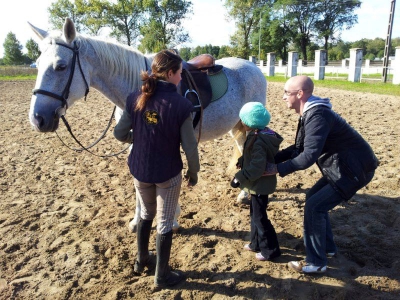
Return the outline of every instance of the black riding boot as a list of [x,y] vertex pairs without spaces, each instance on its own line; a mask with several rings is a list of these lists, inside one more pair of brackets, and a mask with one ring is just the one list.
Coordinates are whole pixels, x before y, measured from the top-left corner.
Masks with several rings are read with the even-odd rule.
[[137,259],[134,265],[134,272],[137,273],[142,273],[144,269],[149,263],[150,257],[148,249],[149,241],[151,230],[153,220],[146,220],[140,219],[138,226],[137,233],[137,242],[138,252]]
[[173,232],[171,231],[165,234],[157,234],[156,244],[157,250],[157,263],[156,267],[155,280],[154,280],[156,288],[163,288],[175,285],[184,280],[185,278],[183,274],[179,270],[172,271],[169,266],[169,262],[170,254],[172,243],[172,238]]

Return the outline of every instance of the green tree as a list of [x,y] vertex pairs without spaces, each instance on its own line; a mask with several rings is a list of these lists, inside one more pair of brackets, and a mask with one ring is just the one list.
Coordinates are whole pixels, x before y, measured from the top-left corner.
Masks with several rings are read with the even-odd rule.
[[381,38],[376,38],[372,40],[368,40],[368,42],[366,46],[366,51],[365,55],[370,55],[371,53],[374,57],[378,57],[378,53],[381,51],[384,52],[385,46],[385,40]]
[[349,42],[345,42],[341,40],[338,40],[335,45],[332,44],[329,50],[328,55],[328,60],[341,60],[347,58],[349,58],[349,51],[351,47],[351,43]]
[[260,14],[266,4],[269,4],[274,1],[262,0],[225,0],[225,7],[227,8],[229,15],[235,22],[237,29],[233,36],[232,35],[230,40],[233,47],[234,55],[242,58],[247,59],[251,53],[251,36],[253,32],[258,29],[259,31],[260,18]]
[[228,57],[232,56],[232,51],[231,47],[230,47],[226,45],[222,46],[221,45],[219,52],[218,59],[225,58],[223,57]]
[[287,60],[288,54],[288,46],[291,42],[291,38],[288,32],[288,27],[284,25],[286,19],[281,19],[278,17],[274,17],[268,29],[270,40],[266,41],[272,47],[268,47],[268,52],[275,52],[278,59]]
[[115,3],[108,4],[108,10],[107,18],[112,30],[111,35],[116,38],[119,42],[124,43],[131,46],[136,46],[139,38],[141,34],[140,30],[144,23],[145,9],[143,5],[143,1],[131,0],[119,0]]
[[186,61],[190,60],[192,58],[191,55],[191,48],[189,47],[184,47],[179,50],[179,54],[183,60],[184,59]]
[[105,0],[76,0],[72,2],[68,0],[58,0],[50,5],[48,10],[50,23],[54,29],[58,29],[62,28],[66,17],[68,17],[73,21],[78,32],[82,32],[94,35],[98,35],[103,28],[109,26],[108,10],[109,10],[111,4]]
[[98,35],[101,33],[102,29],[109,26],[109,20],[108,18],[109,14],[108,9],[109,11],[109,1],[103,0],[87,0],[89,1],[81,0],[75,0],[75,4],[77,9],[77,12],[80,17],[80,21],[86,32],[93,35]]
[[183,43],[190,41],[189,35],[182,26],[182,22],[185,17],[192,12],[192,4],[190,1],[182,0],[144,0],[144,5],[149,15],[149,18],[146,24],[142,28],[141,32],[143,36],[139,49],[144,52],[157,52],[163,49],[174,48]]
[[372,53],[370,53],[366,55],[365,54],[364,59],[374,60],[376,56]]
[[203,53],[202,51],[202,47],[201,46],[197,46],[194,48],[192,48],[192,58],[197,56]]
[[365,39],[362,39],[352,43],[351,46],[351,48],[357,48],[362,49],[363,55],[363,57],[366,53],[366,51],[369,40],[364,38]]
[[251,44],[252,46],[251,51],[251,55],[257,56],[261,60],[266,59],[266,53],[275,51],[276,45],[271,43],[272,38],[271,35],[272,11],[272,6],[266,5],[260,12],[259,22],[253,31],[251,35]]
[[37,59],[40,55],[41,54],[37,43],[32,39],[29,39],[26,44],[25,46],[28,52],[27,55],[31,60],[32,61],[36,61]]
[[[53,29],[62,29],[66,18],[69,17],[73,21],[78,32],[84,32],[83,19],[83,15],[81,10],[79,10],[77,5],[68,0],[57,0],[56,2],[52,3],[48,9],[49,17],[49,21]],[[77,3],[81,2],[78,0]]]
[[16,38],[15,34],[11,33],[10,31],[7,35],[5,40],[3,44],[4,52],[3,63],[6,65],[16,65],[23,64],[24,62],[24,57],[22,51],[21,51],[23,47],[20,43]]
[[320,19],[316,21],[315,27],[318,35],[324,39],[324,49],[328,51],[328,43],[329,39],[334,39],[334,35],[340,32],[344,29],[348,30],[356,24],[358,20],[358,16],[353,11],[361,6],[361,1],[357,0],[341,0],[337,1],[327,0],[320,0],[319,9],[321,13],[320,15]]
[[281,17],[284,21],[281,22],[285,29],[291,37],[293,41],[300,51],[300,52],[305,63],[307,63],[308,56],[307,51],[313,37],[315,37],[315,25],[321,14],[319,5],[321,0],[313,1],[291,0],[278,0],[276,4],[275,8],[281,12]]
[[391,42],[391,44],[393,48],[393,53],[395,52],[395,48],[400,46],[400,37],[395,37],[397,38],[393,38]]

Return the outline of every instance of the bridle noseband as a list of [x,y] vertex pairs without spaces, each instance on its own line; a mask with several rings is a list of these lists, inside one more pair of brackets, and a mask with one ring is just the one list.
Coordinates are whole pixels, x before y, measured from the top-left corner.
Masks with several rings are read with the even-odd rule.
[[[74,74],[75,69],[76,61],[78,62],[79,69],[86,86],[85,97],[85,101],[89,91],[89,86],[85,78],[81,65],[79,55],[79,48],[74,40],[74,46],[73,48],[67,45],[60,43],[56,42],[56,46],[57,45],[64,47],[73,51],[73,55],[71,65],[71,71],[66,85],[62,93],[62,95],[58,95],[52,92],[40,89],[33,89],[33,95],[40,94],[48,96],[61,101],[61,107],[56,110],[56,114],[62,117],[65,113],[68,106],[67,100],[69,96],[70,90],[71,85]],[[58,113],[59,110],[64,112]]]

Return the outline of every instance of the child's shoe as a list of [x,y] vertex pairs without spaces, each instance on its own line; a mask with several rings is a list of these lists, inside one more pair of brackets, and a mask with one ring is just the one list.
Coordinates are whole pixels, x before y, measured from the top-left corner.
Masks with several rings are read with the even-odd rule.
[[256,254],[255,256],[257,260],[262,261],[270,261],[280,256],[281,256],[281,252],[279,248],[274,248],[276,249],[271,250],[270,254],[266,257],[263,256],[261,252],[257,253]]

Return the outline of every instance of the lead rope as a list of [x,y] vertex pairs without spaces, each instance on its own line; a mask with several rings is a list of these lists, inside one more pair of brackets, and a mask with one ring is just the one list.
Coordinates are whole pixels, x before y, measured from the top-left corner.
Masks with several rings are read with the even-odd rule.
[[[62,115],[61,117],[67,129],[73,138],[78,144],[82,148],[73,148],[67,145],[61,138],[56,131],[57,136],[64,146],[65,146],[71,150],[78,152],[86,151],[95,156],[102,157],[109,157],[116,156],[126,151],[130,146],[130,145],[124,149],[117,153],[106,155],[99,155],[92,152],[88,150],[96,145],[99,141],[103,139],[111,125],[115,113],[116,107],[115,105],[111,115],[107,126],[98,139],[90,145],[86,147],[82,145],[73,133],[71,128],[65,117]],[[62,97],[66,105],[66,100],[69,95],[69,90],[72,80],[75,68],[75,63],[77,59],[79,69],[80,71],[86,86],[86,89],[84,99],[86,101],[89,91],[89,87],[83,72],[80,61],[79,52],[79,48],[76,44],[76,41],[74,41],[74,48],[61,44],[57,43],[58,45],[63,46],[73,51],[73,56],[70,75],[66,86],[63,92]],[[45,91],[40,90],[41,93],[52,97],[57,96],[52,93]],[[145,58],[146,69],[147,67],[147,62]]]
[[72,132],[71,128],[68,123],[64,116],[60,116],[63,121],[69,132],[73,138],[82,148],[80,149],[76,149],[72,148],[67,145],[60,139],[63,144],[68,148],[75,151],[80,152],[84,150],[95,156],[104,158],[116,156],[122,153],[127,150],[130,146],[130,145],[124,149],[117,153],[110,154],[106,155],[99,155],[94,153],[80,143],[79,141]]

